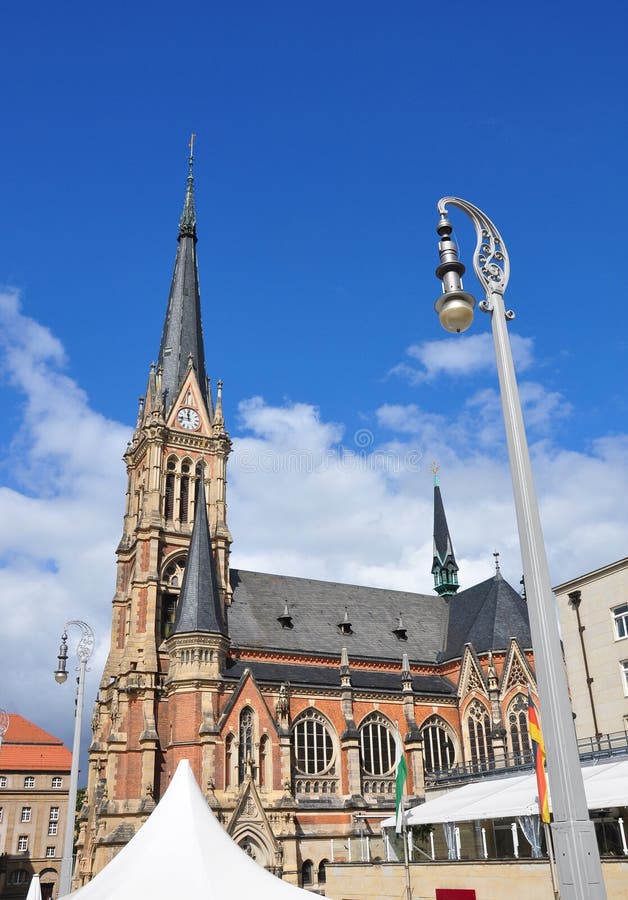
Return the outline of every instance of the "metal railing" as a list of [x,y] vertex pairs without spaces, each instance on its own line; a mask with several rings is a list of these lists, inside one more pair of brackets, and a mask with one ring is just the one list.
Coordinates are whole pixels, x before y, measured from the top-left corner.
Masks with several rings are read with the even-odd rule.
[[[532,751],[508,755],[497,760],[487,760],[458,764],[448,769],[435,770],[425,773],[426,788],[468,780],[477,780],[485,777],[508,772],[524,771],[533,767],[534,763]],[[628,732],[622,731],[578,739],[578,751],[581,762],[607,758],[628,754]]]

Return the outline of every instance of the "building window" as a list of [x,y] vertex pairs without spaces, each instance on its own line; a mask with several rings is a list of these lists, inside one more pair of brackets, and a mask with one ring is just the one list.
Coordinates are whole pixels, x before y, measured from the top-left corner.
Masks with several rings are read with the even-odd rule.
[[253,710],[246,706],[240,713],[239,727],[238,770],[239,782],[242,784],[246,775],[247,765],[253,762],[253,735],[254,717]]
[[423,759],[425,772],[430,773],[443,770],[448,770],[453,767],[455,759],[455,747],[449,732],[444,723],[439,719],[430,719],[424,725],[421,731],[423,743]]
[[46,858],[54,858],[55,856],[55,846],[48,846],[47,845],[45,854]]
[[51,836],[56,836],[58,832],[58,823],[55,821],[50,821],[48,827],[48,835]]
[[52,789],[58,789],[62,788],[62,778],[60,777],[53,777],[52,780]]
[[59,819],[59,807],[55,806],[54,806],[50,808],[50,812],[49,819],[51,821],[58,821]]
[[264,735],[260,740],[259,757],[259,783],[260,787],[267,787],[272,786],[272,781],[271,774],[272,770],[271,763],[271,743],[268,735]]
[[364,772],[369,775],[378,776],[384,776],[390,774],[394,766],[395,758],[395,740],[388,722],[381,716],[369,717],[369,721],[360,727],[360,739],[361,765]]
[[313,864],[311,860],[305,860],[302,865],[302,884],[306,885],[312,884]]
[[7,786],[7,777],[5,776],[0,776],[0,788],[6,788]]
[[35,784],[35,778],[32,776],[27,776],[24,780],[24,788],[26,789],[30,789],[34,788]]
[[28,848],[28,835],[21,835],[18,837],[17,848],[17,852],[27,852]]
[[628,696],[628,660],[625,660],[620,663],[621,667],[623,686],[625,695]]
[[307,713],[295,724],[293,732],[293,743],[296,766],[300,773],[313,775],[320,774],[328,770],[332,763],[334,755],[334,750],[332,737],[325,720],[321,714],[313,710]]
[[0,807],[0,824],[3,820],[3,809],[4,808]]
[[21,816],[21,822],[31,822],[31,813],[32,809],[29,805],[29,807],[22,807]]
[[491,739],[491,724],[487,709],[477,701],[473,701],[468,710],[467,720],[471,761],[474,770],[485,770],[494,767],[494,757]]
[[612,610],[613,614],[616,639],[622,639],[628,637],[628,604],[622,604],[622,605]]
[[230,733],[226,739],[225,746],[225,788],[231,787],[233,783],[234,749],[235,736]]
[[184,555],[170,561],[162,572],[163,592],[161,596],[160,617],[159,629],[162,641],[170,635],[175,621],[179,593],[183,580],[187,557]]
[[515,764],[521,764],[531,760],[531,750],[528,729],[528,702],[525,694],[517,694],[509,707],[507,716],[510,750]]
[[167,520],[174,520],[174,506],[175,484],[175,479],[173,475],[170,474],[166,475],[165,484],[164,515]]
[[28,876],[25,869],[20,869],[11,872],[8,877],[8,883],[13,885],[20,884],[25,884],[27,880]]
[[326,883],[326,865],[329,860],[323,859],[320,863],[318,869],[318,882],[319,886]]
[[180,486],[180,521],[184,523],[188,522],[189,514],[189,476],[186,475],[181,477]]

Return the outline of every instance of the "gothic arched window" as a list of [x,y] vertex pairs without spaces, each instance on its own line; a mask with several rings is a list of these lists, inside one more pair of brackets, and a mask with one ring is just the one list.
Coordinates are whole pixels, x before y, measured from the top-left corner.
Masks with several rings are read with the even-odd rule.
[[311,860],[307,860],[303,862],[301,871],[302,877],[302,885],[312,884],[313,864]]
[[225,788],[229,788],[233,783],[234,754],[233,753],[235,740],[234,735],[231,734],[227,736],[225,743]]
[[383,715],[375,714],[368,718],[360,728],[360,753],[362,770],[368,775],[377,776],[384,776],[391,773],[395,763],[395,740],[390,722]]
[[167,460],[166,467],[166,472],[164,494],[164,516],[166,520],[173,520],[175,512],[175,477],[174,473],[177,466],[177,457],[171,457]]
[[531,748],[528,729],[528,702],[526,696],[522,693],[518,693],[508,707],[507,718],[510,749],[515,765],[529,761],[531,757]]
[[183,578],[187,557],[183,555],[169,561],[163,570],[161,578],[162,585],[160,603],[160,612],[159,631],[160,639],[163,640],[169,636],[175,621],[178,599]]
[[455,759],[455,747],[449,730],[441,719],[434,717],[425,722],[421,731],[423,743],[423,759],[425,772],[429,773],[441,770],[447,770],[453,767]]
[[318,884],[321,885],[326,883],[326,866],[329,860],[326,859],[322,859],[318,867]]
[[244,707],[240,713],[239,726],[238,771],[239,781],[241,785],[244,780],[247,769],[247,763],[254,761],[253,750],[253,740],[254,718],[253,710],[249,707]]
[[272,787],[271,744],[270,739],[268,735],[263,735],[260,741],[259,754],[259,783],[260,787]]
[[295,724],[293,730],[293,744],[296,767],[301,774],[317,775],[327,771],[332,765],[334,758],[334,744],[330,728],[325,718],[317,711],[312,709],[307,711]]
[[471,762],[474,769],[486,770],[494,766],[494,757],[491,736],[491,723],[487,708],[475,699],[470,705],[467,711],[467,721]]

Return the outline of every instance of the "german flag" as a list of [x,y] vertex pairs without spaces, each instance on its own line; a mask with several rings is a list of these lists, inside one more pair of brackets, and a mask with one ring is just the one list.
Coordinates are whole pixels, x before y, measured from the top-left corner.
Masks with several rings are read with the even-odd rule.
[[550,822],[547,785],[545,769],[545,749],[537,709],[534,703],[529,688],[528,691],[528,730],[532,745],[534,757],[539,803],[539,808],[541,819],[545,824]]

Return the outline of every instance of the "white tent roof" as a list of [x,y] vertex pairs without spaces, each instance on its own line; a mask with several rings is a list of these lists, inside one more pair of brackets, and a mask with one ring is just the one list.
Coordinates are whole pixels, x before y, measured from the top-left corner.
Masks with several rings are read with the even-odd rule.
[[42,896],[40,882],[40,876],[36,872],[32,877],[26,898],[26,900],[42,900]]
[[[534,771],[525,774],[490,778],[454,789],[441,796],[409,810],[406,819],[408,825],[431,824],[514,817],[538,812],[538,793]],[[581,768],[589,810],[628,805],[628,758],[616,761]],[[380,823],[383,828],[394,827],[396,818],[391,817]]]
[[149,818],[132,839],[93,880],[70,896],[75,900],[135,900],[146,897],[156,900],[169,900],[180,897],[190,900],[232,900],[236,898],[255,900],[291,900],[311,898],[311,894],[281,880],[260,866],[243,851],[224,830],[208,806],[195,779],[188,761],[182,759],[166,792]]

